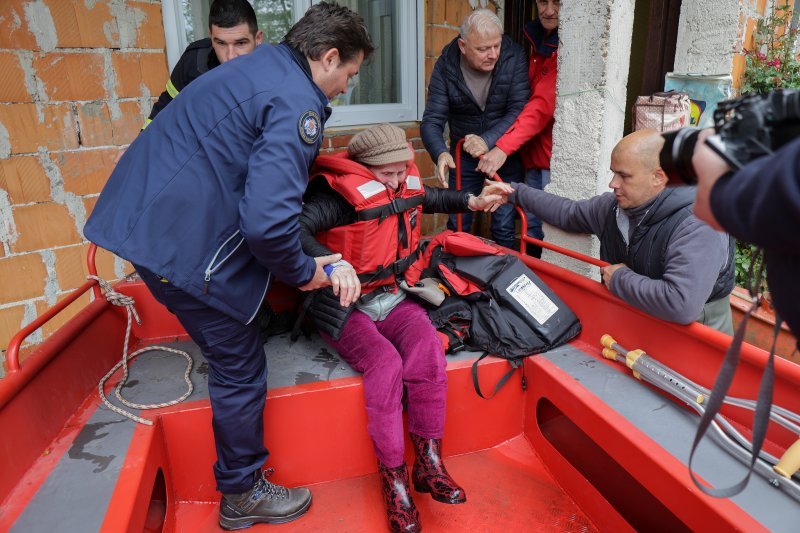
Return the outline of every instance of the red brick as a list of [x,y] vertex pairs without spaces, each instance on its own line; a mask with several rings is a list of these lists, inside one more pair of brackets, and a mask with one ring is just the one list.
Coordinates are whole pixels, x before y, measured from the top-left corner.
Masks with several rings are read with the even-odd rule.
[[412,140],[420,137],[420,130],[419,126],[411,126],[403,128],[405,129],[407,140]]
[[348,143],[349,143],[353,136],[354,135],[338,135],[331,138],[331,147],[334,149],[343,148],[347,147]]
[[102,102],[90,102],[83,104],[78,104],[78,122],[80,131],[81,145],[89,147],[98,146],[108,146],[114,144],[112,124],[109,111],[106,103]]
[[96,265],[99,276],[108,281],[112,281],[118,279],[115,270],[116,257],[111,252],[98,247],[96,257]]
[[427,151],[424,150],[415,152],[415,162],[420,172],[420,176],[423,178],[433,177],[435,173],[435,166],[430,157]]
[[0,304],[12,303],[41,296],[44,291],[47,273],[41,255],[33,253],[11,256],[0,259],[0,277],[3,281],[0,285]]
[[119,98],[140,97],[145,94],[142,89],[143,84],[150,95],[158,95],[164,90],[169,74],[166,67],[165,56],[161,54],[133,52],[115,52],[112,56],[112,62],[116,77],[116,93]]
[[43,106],[43,121],[41,121],[35,104],[17,103],[19,104],[0,105],[0,122],[9,134],[12,154],[29,153],[36,152],[40,146],[50,150],[60,150],[78,148],[78,137],[75,129],[71,106],[67,104],[52,104]]
[[[117,31],[117,24],[110,10],[108,1],[84,2],[86,1],[44,0],[50,11],[56,29],[58,48],[107,48],[118,44]],[[106,36],[107,32],[111,34],[112,41]]]
[[451,0],[446,3],[446,24],[453,26],[460,26],[466,16],[470,14],[473,10],[470,4],[469,0]]
[[442,49],[454,39],[458,35],[458,31],[456,30],[444,27],[433,27],[429,33],[430,35],[430,42],[427,48],[430,56],[439,56]]
[[24,327],[23,324],[25,309],[23,305],[0,309],[0,349],[6,350],[11,339],[16,333]]
[[63,291],[70,290],[78,287],[84,283],[88,274],[88,268],[86,264],[86,257],[89,245],[86,243],[83,244],[55,249],[53,252],[55,256],[55,265],[56,275],[59,287]]
[[82,240],[76,229],[75,222],[64,205],[52,203],[44,203],[25,206],[15,207],[12,211],[16,227],[19,235],[15,243],[11,246],[12,252],[17,253],[41,250],[78,243]]
[[84,150],[69,152],[63,152],[51,154],[51,158],[60,170],[65,190],[81,196],[99,193],[107,180],[115,165],[114,160],[118,152],[116,148]]
[[165,47],[165,40],[163,23],[160,3],[148,3],[132,1],[128,0],[125,4],[131,9],[137,11],[137,19],[139,22],[136,34],[135,46],[139,48],[162,49]]
[[429,24],[441,24],[445,23],[446,13],[446,2],[442,0],[426,0],[426,18],[425,22]]
[[139,133],[146,117],[142,115],[138,101],[124,101],[119,103],[121,113],[120,117],[116,119],[112,118],[113,145],[123,145],[131,143]]
[[0,78],[0,101],[5,102],[31,102],[32,98],[27,89],[25,82],[25,75],[20,65],[18,55],[12,52],[0,52],[0,70],[3,74]]
[[29,29],[23,6],[31,2],[28,0],[3,0],[0,4],[0,49],[40,50],[34,34]]
[[15,156],[5,159],[0,159],[0,188],[7,190],[12,205],[17,204],[24,204],[36,202],[45,202],[51,200],[50,187],[50,181],[46,175],[38,156]]
[[[66,323],[91,302],[91,291],[83,294],[76,300],[65,308],[49,321],[41,328],[42,333],[45,338],[51,335]],[[36,301],[37,316],[43,313],[49,308],[53,306],[45,301]],[[58,300],[65,298],[69,294],[64,294],[59,296]]]
[[97,196],[93,197],[86,197],[82,198],[83,203],[86,213],[87,218],[91,213],[97,201]]
[[103,99],[107,97],[104,85],[104,60],[100,53],[89,52],[85,53],[51,53],[35,58],[33,64],[38,77],[43,84],[48,98],[55,101],[69,101],[78,100],[87,101]]

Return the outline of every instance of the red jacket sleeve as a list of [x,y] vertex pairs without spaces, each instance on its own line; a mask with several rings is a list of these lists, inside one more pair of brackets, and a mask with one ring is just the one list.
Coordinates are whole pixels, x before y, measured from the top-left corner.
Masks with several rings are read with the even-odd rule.
[[513,124],[495,144],[508,155],[515,152],[527,142],[542,131],[553,117],[555,111],[557,70],[553,65],[539,80],[533,88],[530,98]]

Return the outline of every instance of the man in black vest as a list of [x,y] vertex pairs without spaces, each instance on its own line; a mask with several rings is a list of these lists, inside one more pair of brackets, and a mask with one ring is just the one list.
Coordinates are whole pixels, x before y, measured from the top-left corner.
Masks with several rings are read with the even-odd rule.
[[734,284],[733,243],[727,234],[715,231],[692,215],[695,187],[666,188],[667,177],[659,164],[659,153],[664,141],[657,130],[641,130],[624,137],[615,147],[611,156],[612,179],[609,186],[613,191],[586,200],[574,201],[519,184],[497,184],[492,187],[509,191],[509,200],[538,216],[548,223],[565,231],[598,235],[601,244],[600,257],[612,265],[601,269],[602,279],[611,292],[633,306],[662,319],[683,324],[697,321],[728,334],[732,334],[732,320],[728,297]]

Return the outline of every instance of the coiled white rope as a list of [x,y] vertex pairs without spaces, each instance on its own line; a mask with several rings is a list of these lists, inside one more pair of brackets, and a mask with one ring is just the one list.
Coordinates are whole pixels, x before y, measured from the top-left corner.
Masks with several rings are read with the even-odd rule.
[[[186,351],[160,346],[149,346],[138,350],[128,355],[128,345],[133,318],[140,326],[142,322],[134,306],[135,302],[133,298],[115,291],[108,282],[97,276],[91,275],[86,278],[97,280],[107,299],[113,305],[126,307],[127,321],[122,358],[100,381],[98,385],[99,395],[105,405],[112,411],[145,425],[153,425],[152,421],[125,410],[111,403],[106,396],[104,390],[106,381],[121,367],[123,368],[123,375],[115,388],[115,394],[119,401],[130,408],[142,410],[155,409],[176,405],[186,399],[193,391],[193,385],[190,378],[193,362],[191,357]],[[129,401],[122,396],[121,391],[129,377],[128,362],[148,351],[162,351],[182,355],[187,361],[187,367],[184,375],[184,379],[187,385],[187,391],[180,397],[171,401],[155,404],[141,404]]]

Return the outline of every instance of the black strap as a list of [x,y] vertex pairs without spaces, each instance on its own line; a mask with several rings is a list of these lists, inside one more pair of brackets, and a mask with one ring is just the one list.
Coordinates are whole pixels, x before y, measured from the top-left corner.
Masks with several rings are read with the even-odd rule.
[[422,204],[424,200],[424,195],[417,195],[409,198],[397,198],[385,205],[360,211],[357,215],[359,221],[371,220],[377,218],[381,221],[392,215],[398,214],[416,207]]
[[290,336],[290,340],[294,342],[298,339],[301,332],[301,327],[304,319],[314,299],[318,296],[318,292],[314,291],[313,293],[307,294],[299,308],[296,310],[297,314],[297,318],[292,328]]
[[[488,356],[488,353],[484,353],[472,364],[472,376],[474,388],[480,397],[488,400],[493,398],[501,387],[509,380],[518,367],[523,366],[519,360],[511,359],[507,359],[512,368],[507,373],[503,375],[494,388],[494,390],[491,396],[487,398],[482,392],[480,386],[478,376],[478,366],[479,362]],[[524,378],[524,368],[523,370],[523,389],[527,387]]]
[[420,254],[419,244],[416,249],[407,256],[394,262],[387,266],[382,266],[371,272],[362,273],[358,275],[359,280],[362,284],[366,284],[384,279],[393,275],[396,276],[406,271],[418,258]]
[[[739,363],[741,349],[747,322],[752,314],[761,305],[757,294],[762,278],[763,269],[760,265],[757,270],[756,283],[751,283],[750,291],[753,303],[746,313],[736,332],[726,354],[710,394],[708,404],[700,420],[699,426],[691,449],[689,461],[689,473],[695,485],[702,491],[711,496],[721,498],[729,498],[743,491],[748,483],[765,440],[773,398],[774,374],[774,356],[776,343],[782,321],[777,316],[772,347],[762,376],[754,415],[750,464],[746,475],[737,483],[728,487],[720,488],[708,487],[699,483],[692,468],[692,462],[697,447],[706,433],[711,423],[720,411],[736,372]],[[749,278],[751,282],[754,265],[763,262],[763,250],[759,248],[752,260]]]

